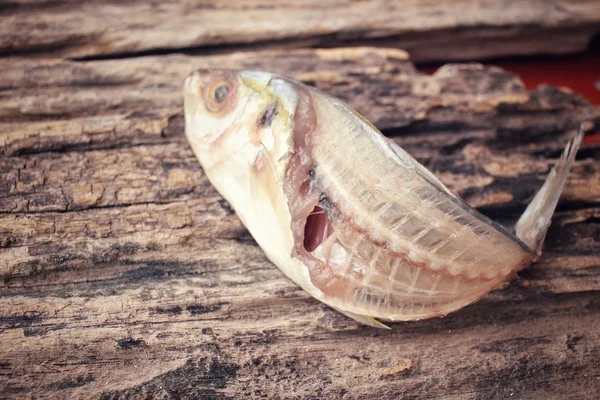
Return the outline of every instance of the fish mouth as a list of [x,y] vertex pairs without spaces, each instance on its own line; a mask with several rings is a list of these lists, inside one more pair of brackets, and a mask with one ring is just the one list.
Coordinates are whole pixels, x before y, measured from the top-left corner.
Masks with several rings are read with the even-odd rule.
[[195,83],[199,81],[199,73],[198,71],[194,71],[187,77],[186,78],[184,82],[184,92],[189,94],[192,90],[192,88],[197,88],[199,85]]
[[215,78],[211,78],[216,72],[209,69],[199,69],[194,71],[188,75],[184,82],[184,92],[187,94],[199,94],[202,89],[210,80]]

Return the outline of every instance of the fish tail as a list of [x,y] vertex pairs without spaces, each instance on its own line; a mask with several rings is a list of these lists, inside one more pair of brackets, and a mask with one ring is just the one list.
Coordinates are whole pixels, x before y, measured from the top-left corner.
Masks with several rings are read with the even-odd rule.
[[536,253],[536,257],[541,256],[541,250],[545,236],[568,174],[584,136],[583,126],[581,126],[579,132],[574,138],[570,140],[556,164],[550,172],[548,177],[543,185],[518,221],[515,227],[517,237],[521,240]]

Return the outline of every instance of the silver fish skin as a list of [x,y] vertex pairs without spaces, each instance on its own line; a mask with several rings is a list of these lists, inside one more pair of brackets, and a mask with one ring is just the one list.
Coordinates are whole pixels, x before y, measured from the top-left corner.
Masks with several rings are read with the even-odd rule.
[[410,321],[446,315],[476,301],[539,257],[547,229],[583,136],[582,131],[569,143],[543,186],[516,225],[516,235],[468,206],[399,146],[384,136],[362,116],[341,101],[291,79],[262,71],[200,70],[191,74],[184,83],[185,135],[211,183],[231,205],[269,259],[292,280],[317,299],[364,324],[385,328],[381,321]]

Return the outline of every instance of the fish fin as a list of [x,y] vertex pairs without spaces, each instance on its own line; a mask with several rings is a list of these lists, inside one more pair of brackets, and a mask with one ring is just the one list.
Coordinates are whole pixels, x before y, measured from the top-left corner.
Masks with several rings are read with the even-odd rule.
[[393,140],[388,138],[388,145],[393,152],[406,164],[410,165],[417,173],[419,175],[441,191],[446,193],[456,198],[456,195],[449,190],[433,173],[428,170],[397,144]]
[[362,324],[372,327],[391,330],[391,328],[379,321],[373,317],[370,317],[362,315],[356,314],[338,309],[339,308],[332,307],[337,311],[349,317]]
[[560,158],[550,172],[548,177],[542,187],[535,196],[522,215],[515,226],[516,236],[535,252],[536,256],[540,256],[545,236],[568,174],[584,136],[583,126],[581,126],[579,132],[573,139],[568,142]]

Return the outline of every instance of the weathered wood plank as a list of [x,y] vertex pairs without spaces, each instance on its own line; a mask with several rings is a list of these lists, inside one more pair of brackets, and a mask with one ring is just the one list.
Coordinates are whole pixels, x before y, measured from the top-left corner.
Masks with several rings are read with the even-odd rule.
[[269,47],[330,47],[352,44],[398,47],[408,50],[416,61],[468,60],[511,55],[568,53],[585,49],[591,37],[600,31],[600,6],[596,0],[525,0],[513,3],[484,0],[422,1],[329,1],[307,0],[300,2],[292,0],[281,1],[265,0],[223,1],[209,0],[184,2],[171,0],[154,3],[136,0],[118,1],[46,1],[12,0],[2,4],[3,19],[0,28],[0,54],[49,54],[67,57],[90,57],[185,50],[190,51],[223,51],[223,47],[237,47],[247,45]]
[[268,69],[294,76],[349,101],[437,173],[443,181],[494,218],[511,222],[539,187],[570,134],[582,123],[587,131],[600,123],[598,110],[572,92],[545,87],[529,93],[515,76],[479,65],[446,66],[432,76],[418,74],[401,50],[357,48],[316,50],[270,51],[208,56],[169,56],[82,62],[12,58],[0,61],[0,300],[0,397],[75,398],[311,398],[375,399],[418,398],[590,398],[600,390],[600,221],[600,174],[597,144],[583,147],[546,242],[544,257],[505,286],[476,304],[442,319],[394,325],[389,333],[362,327],[307,296],[271,265],[224,200],[210,186],[183,137],[181,83],[186,74],[197,67],[218,66]]
[[[0,94],[0,114],[6,122],[0,124],[0,153],[10,156],[50,152],[49,156],[13,157],[2,163],[3,185],[7,188],[0,211],[29,211],[60,210],[141,202],[160,199],[159,191],[167,191],[172,179],[182,180],[177,185],[187,192],[198,190],[190,169],[197,165],[183,139],[181,83],[190,70],[200,67],[226,67],[261,68],[296,77],[344,99],[391,135],[442,177],[456,190],[479,206],[505,203],[515,197],[502,190],[502,186],[516,186],[513,179],[526,174],[530,181],[516,199],[522,205],[539,186],[554,159],[565,143],[567,133],[583,123],[588,130],[600,113],[582,98],[563,91],[545,87],[528,94],[517,77],[497,69],[478,66],[445,66],[431,77],[416,72],[402,51],[354,48],[330,50],[298,50],[290,52],[273,51],[204,57],[175,56],[138,58],[126,61],[50,62],[45,67],[26,59],[11,59],[4,62],[4,80],[13,86]],[[583,161],[573,172],[566,196],[578,191],[577,200],[593,202],[599,197],[598,172],[598,165],[588,158],[595,150],[583,150]],[[130,170],[143,154],[130,146],[155,145],[141,152],[149,152],[145,172],[136,176],[124,174],[122,170]],[[184,159],[185,172],[167,170]],[[111,179],[112,193],[101,193],[106,189],[101,179]],[[88,165],[83,183],[79,182],[82,164]],[[152,181],[151,189],[142,184],[143,178]],[[483,192],[482,187],[498,186],[496,190]],[[60,185],[39,185],[48,179]],[[102,91],[92,81],[110,88]],[[159,176],[155,176],[157,166],[161,167]]]

